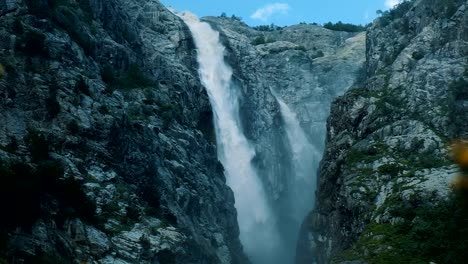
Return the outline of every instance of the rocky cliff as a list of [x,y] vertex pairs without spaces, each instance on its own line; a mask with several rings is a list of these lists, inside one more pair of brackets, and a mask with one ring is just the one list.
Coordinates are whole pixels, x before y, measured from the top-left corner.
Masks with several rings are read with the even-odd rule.
[[446,1],[416,0],[404,2],[395,8],[382,14],[367,31],[366,52],[366,78],[333,103],[327,125],[327,138],[324,156],[319,169],[319,183],[316,207],[303,224],[297,255],[297,263],[430,263],[462,263],[466,258],[466,211],[461,210],[456,198],[448,185],[457,171],[448,154],[451,140],[466,137],[468,132],[466,124],[468,73],[468,21],[467,2],[460,0]]
[[[211,108],[206,93],[199,80],[193,40],[186,25],[156,0],[0,0],[0,210],[3,217],[0,227],[0,262],[53,263],[248,263],[240,242],[233,195],[225,183],[222,166],[217,160]],[[316,207],[303,223],[297,250],[297,263],[355,262],[360,263],[431,261],[439,263],[462,263],[466,256],[466,229],[461,228],[468,218],[458,205],[448,184],[458,170],[450,161],[448,147],[450,140],[467,137],[468,36],[466,0],[416,0],[404,2],[396,8],[386,12],[364,33],[336,32],[314,25],[302,24],[283,28],[267,27],[250,28],[238,19],[219,17],[204,18],[219,32],[226,49],[226,60],[233,69],[234,87],[242,93],[240,111],[243,131],[255,149],[254,165],[262,179],[286,248],[292,257],[302,216],[292,208],[312,208],[314,201],[314,184],[305,184],[301,190],[294,189],[294,152],[279,100],[290,109],[316,153],[310,156],[311,169],[306,178],[313,179],[320,154],[325,151],[320,165]],[[351,87],[350,91],[331,104],[333,100]]]
[[204,90],[199,81],[193,41],[186,25],[157,1],[89,0],[1,0],[0,5],[0,205],[2,220],[0,231],[0,262],[57,263],[247,263],[238,238],[238,228],[232,192],[226,185],[222,167],[217,161],[210,106]]

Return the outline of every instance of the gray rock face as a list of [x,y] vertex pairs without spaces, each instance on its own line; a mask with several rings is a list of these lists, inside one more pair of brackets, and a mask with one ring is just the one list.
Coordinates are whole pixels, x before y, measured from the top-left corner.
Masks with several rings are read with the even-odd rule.
[[[255,148],[256,156],[253,161],[263,181],[271,205],[275,212],[282,238],[287,252],[292,255],[287,257],[292,260],[295,249],[297,235],[302,219],[298,220],[294,214],[294,203],[302,203],[292,198],[294,194],[292,188],[294,179],[292,147],[288,141],[285,125],[275,94],[284,101],[296,115],[303,130],[316,151],[322,153],[329,106],[332,100],[349,88],[356,80],[357,73],[364,63],[365,34],[331,31],[315,25],[297,25],[271,31],[257,31],[234,19],[209,17],[203,19],[210,23],[212,27],[220,32],[221,38],[226,48],[226,61],[233,68],[235,83],[243,96],[240,109],[244,132]],[[313,192],[312,187],[308,194],[303,199],[309,211],[313,205]],[[308,178],[313,179],[316,171],[311,170]],[[318,167],[319,160],[309,162]]]
[[407,210],[414,211],[418,204],[434,205],[446,200],[450,192],[449,183],[458,170],[449,162],[448,147],[450,139],[463,138],[467,135],[465,114],[459,111],[466,111],[466,98],[461,91],[467,77],[468,35],[466,1],[448,1],[454,5],[443,6],[449,2],[436,2],[428,0],[420,0],[405,3],[378,19],[367,31],[366,64],[367,79],[333,103],[327,126],[327,140],[324,156],[320,166],[316,208],[303,223],[297,254],[297,263],[355,263],[372,263],[373,257],[388,254],[398,257],[400,253],[390,246],[391,240],[387,234],[383,236],[376,231],[403,223],[410,224],[418,218]]
[[[44,216],[34,222],[31,233],[27,228],[10,229],[4,234],[9,243],[8,251],[1,249],[1,258],[8,260],[14,257],[33,261],[44,254],[65,260],[83,261],[89,263],[248,263],[240,245],[233,195],[226,185],[221,166],[217,163],[216,150],[212,136],[211,111],[207,96],[199,82],[193,42],[188,29],[181,20],[167,10],[157,1],[122,1],[118,0],[58,1],[43,1],[0,1],[0,65],[0,112],[0,165],[22,162],[36,168],[43,166],[40,160],[47,159],[65,170],[59,181],[72,178],[80,182],[87,198],[96,206],[96,218],[92,221],[81,220],[76,215],[59,222],[56,214],[65,203],[57,193],[39,199]],[[33,134],[43,135],[47,143],[42,157],[36,157],[27,136]]]

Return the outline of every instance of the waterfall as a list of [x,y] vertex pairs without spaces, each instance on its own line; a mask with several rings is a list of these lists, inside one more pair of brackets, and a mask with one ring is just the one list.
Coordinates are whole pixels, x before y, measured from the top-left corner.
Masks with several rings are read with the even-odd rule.
[[239,114],[239,92],[231,82],[232,70],[224,61],[224,48],[219,40],[219,33],[213,30],[209,24],[200,21],[193,15],[186,12],[180,16],[188,26],[193,36],[198,51],[197,58],[199,65],[199,73],[202,83],[206,89],[213,109],[219,160],[223,164],[228,185],[233,190],[235,199],[235,206],[237,210],[240,233],[240,239],[247,255],[254,264],[275,263],[282,263],[281,258],[282,247],[274,216],[267,200],[263,186],[251,161],[255,155],[255,151],[246,138],[241,129]]
[[281,114],[283,118],[286,132],[291,152],[291,163],[293,167],[293,176],[289,180],[289,190],[288,190],[291,215],[298,224],[296,232],[299,231],[300,225],[305,217],[313,207],[314,199],[314,195],[316,187],[316,175],[317,167],[322,155],[317,148],[310,143],[295,114],[278,95],[272,92],[280,106]]

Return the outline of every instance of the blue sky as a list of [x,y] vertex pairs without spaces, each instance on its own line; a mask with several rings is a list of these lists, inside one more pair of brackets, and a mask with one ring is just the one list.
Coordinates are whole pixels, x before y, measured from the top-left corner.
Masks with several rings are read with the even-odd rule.
[[243,21],[250,25],[260,25],[273,23],[280,26],[295,24],[302,22],[312,23],[310,22],[324,23],[329,21],[336,22],[340,21],[348,23],[361,24],[366,24],[372,21],[376,16],[376,10],[386,10],[398,3],[399,0],[277,0],[270,1],[268,0],[223,0],[160,0],[164,5],[172,7],[179,11],[183,11],[187,10],[201,17],[206,16],[217,16],[224,12],[229,16],[234,15],[241,17]]

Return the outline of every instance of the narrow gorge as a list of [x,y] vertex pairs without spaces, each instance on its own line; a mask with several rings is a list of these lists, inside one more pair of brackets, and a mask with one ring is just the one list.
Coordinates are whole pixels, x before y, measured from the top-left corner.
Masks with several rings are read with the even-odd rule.
[[463,185],[465,162],[451,155],[452,143],[459,152],[467,151],[468,121],[468,2],[464,0],[405,0],[384,12],[363,30],[338,31],[311,22],[288,26],[249,26],[238,17],[212,16],[199,18],[188,12],[180,13],[154,0],[0,0],[0,211],[3,217],[0,226],[0,264],[29,263],[281,264],[344,263],[464,263],[467,257],[468,211],[463,205],[468,199]]

